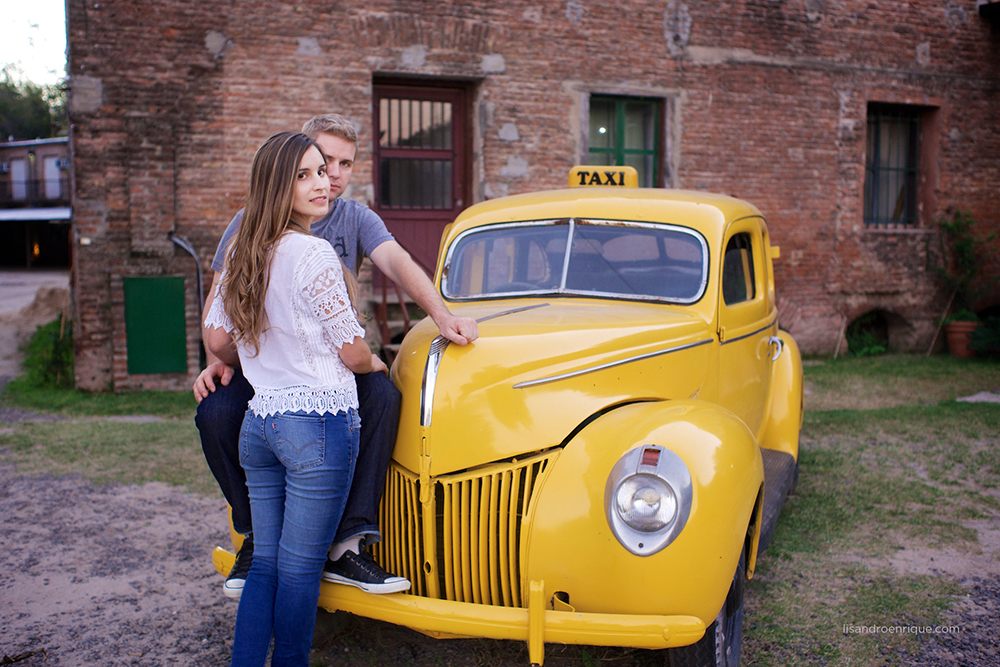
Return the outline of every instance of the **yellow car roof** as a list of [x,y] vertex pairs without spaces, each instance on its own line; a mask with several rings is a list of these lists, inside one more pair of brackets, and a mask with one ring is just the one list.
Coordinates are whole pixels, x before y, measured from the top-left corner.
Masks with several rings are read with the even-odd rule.
[[669,223],[698,229],[707,239],[720,238],[725,225],[731,221],[750,216],[763,217],[759,210],[748,202],[729,196],[695,191],[646,188],[591,187],[554,190],[516,195],[485,201],[472,206],[462,213],[448,231],[448,236],[452,236],[473,227],[504,222],[569,218],[582,218]]

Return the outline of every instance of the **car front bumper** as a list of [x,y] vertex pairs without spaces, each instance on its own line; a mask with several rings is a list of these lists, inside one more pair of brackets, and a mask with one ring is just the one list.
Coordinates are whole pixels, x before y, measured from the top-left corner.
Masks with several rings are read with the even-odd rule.
[[[543,582],[530,581],[527,608],[512,608],[435,599],[405,594],[371,595],[354,587],[325,582],[321,584],[319,606],[329,611],[340,610],[406,627],[435,637],[474,637],[527,641],[531,663],[541,665],[544,660],[544,642],[587,645],[622,646],[650,649],[663,649],[693,644],[703,636],[706,626],[699,617],[682,615],[642,615],[587,613],[547,610]],[[231,569],[235,555],[217,546],[213,554],[213,565],[224,575]]]

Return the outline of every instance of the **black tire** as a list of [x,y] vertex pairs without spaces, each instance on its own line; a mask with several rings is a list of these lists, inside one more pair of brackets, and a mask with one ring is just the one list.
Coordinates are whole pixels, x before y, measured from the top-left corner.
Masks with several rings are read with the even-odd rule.
[[788,494],[792,494],[796,490],[799,479],[799,463],[800,462],[796,461],[794,469],[794,475],[792,483],[788,491]]
[[694,644],[668,650],[667,666],[672,667],[738,667],[742,643],[744,587],[745,583],[745,550],[741,555],[726,601],[715,620],[710,624],[702,638]]

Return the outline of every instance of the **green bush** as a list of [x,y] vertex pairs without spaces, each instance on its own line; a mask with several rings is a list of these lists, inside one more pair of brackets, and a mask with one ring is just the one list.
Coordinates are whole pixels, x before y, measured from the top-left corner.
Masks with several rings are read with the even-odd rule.
[[31,387],[53,387],[72,388],[74,384],[74,363],[72,329],[68,321],[55,320],[38,328],[25,346],[24,375],[18,380]]
[[970,336],[969,347],[977,353],[977,355],[991,357],[1000,357],[1000,317],[986,317],[983,325],[976,328]]
[[845,332],[850,354],[855,357],[862,357],[877,356],[885,354],[888,348],[888,342],[882,329],[879,315],[877,311],[871,311],[854,320]]
[[988,279],[980,283],[978,288],[973,288],[983,267],[987,262],[990,250],[984,246],[997,237],[994,232],[978,239],[972,231],[977,222],[970,213],[963,211],[954,211],[949,216],[938,217],[937,224],[943,233],[945,243],[944,266],[938,268],[939,274],[948,290],[953,291],[953,307],[958,311],[969,310],[983,292],[992,288],[992,280]]
[[981,320],[973,311],[963,308],[946,317],[942,321],[945,325],[954,322],[976,322]]

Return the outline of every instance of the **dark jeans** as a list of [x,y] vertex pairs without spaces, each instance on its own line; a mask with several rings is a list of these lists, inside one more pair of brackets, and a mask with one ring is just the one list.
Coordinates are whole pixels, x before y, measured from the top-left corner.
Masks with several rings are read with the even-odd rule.
[[[393,383],[382,372],[356,375],[361,423],[359,454],[346,507],[334,541],[338,542],[360,534],[369,543],[381,540],[377,514],[397,433],[401,395]],[[240,430],[253,390],[238,368],[228,387],[216,382],[216,390],[199,404],[195,420],[199,431],[206,460],[232,509],[233,525],[237,532],[248,534],[253,529],[245,473],[239,461],[239,444]]]

